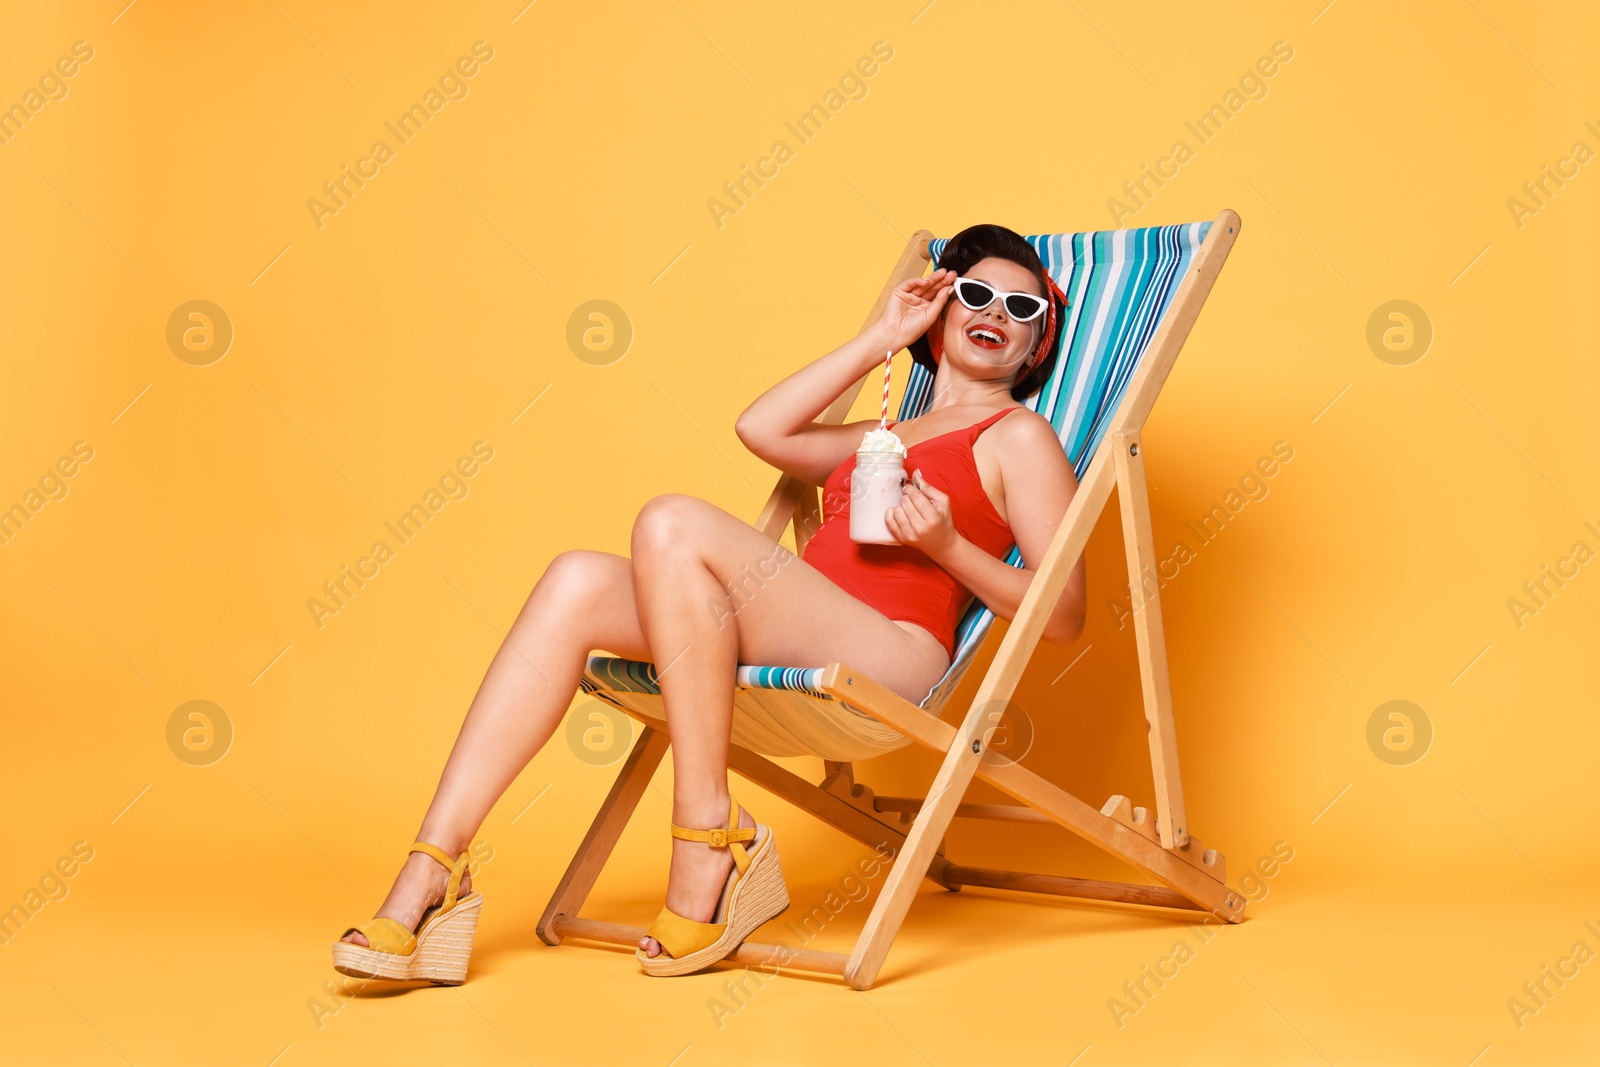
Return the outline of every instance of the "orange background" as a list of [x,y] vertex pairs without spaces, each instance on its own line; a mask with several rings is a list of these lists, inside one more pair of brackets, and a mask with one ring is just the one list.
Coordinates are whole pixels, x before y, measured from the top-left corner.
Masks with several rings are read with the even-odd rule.
[[[1586,965],[1518,1028],[1506,1003],[1581,941],[1600,951],[1596,853],[1584,828],[1594,798],[1600,567],[1589,561],[1519,626],[1506,602],[1600,528],[1594,442],[1597,165],[1591,160],[1521,223],[1507,203],[1581,142],[1600,150],[1594,10],[1586,5],[1251,3],[1209,13],[1181,5],[811,5],[804,12],[708,4],[222,5],[116,1],[13,9],[0,36],[0,104],[20,102],[79,40],[94,51],[0,147],[1,507],[20,502],[79,440],[94,453],[0,550],[7,831],[0,849],[0,908],[57,891],[0,950],[6,1044],[19,1063],[304,1063],[442,1056],[486,1062],[806,1063],[837,1056],[873,1063],[1588,1062],[1599,1039],[1600,978]],[[733,419],[758,392],[853,335],[909,234],[997,221],[1025,233],[1112,228],[1108,201],[1183,138],[1195,151],[1125,226],[1197,221],[1233,207],[1244,228],[1145,431],[1157,547],[1163,554],[1281,440],[1294,455],[1162,591],[1190,824],[1257,902],[1120,1026],[1107,1002],[1192,932],[1180,916],[981,890],[923,894],[871,992],[799,975],[774,981],[718,1027],[709,1008],[727,973],[651,982],[623,952],[542,946],[533,923],[617,768],[581,761],[558,732],[483,826],[485,917],[465,987],[333,997],[327,944],[381,901],[492,651],[550,558],[570,547],[626,552],[633,515],[654,494],[691,492],[753,521],[776,475],[734,437]],[[1123,548],[1113,506],[1089,545],[1090,627],[1075,648],[1041,647],[1017,696],[1036,729],[1026,764],[1096,805],[1113,792],[1152,802],[1131,629],[1116,624]],[[660,907],[668,848],[664,766],[586,912],[641,925]],[[1118,879],[1129,871],[1061,830],[961,823],[948,849],[960,862]],[[305,604],[481,440],[494,456],[337,614],[316,623]],[[320,227],[307,205],[480,40],[494,55]],[[821,902],[867,851],[736,781],[781,833],[796,910]],[[566,340],[573,310],[595,298],[618,304],[634,331],[627,353],[603,366],[578,358]],[[1396,367],[1367,346],[1368,319],[1395,298],[1419,305],[1434,331],[1423,358]],[[1396,698],[1421,707],[1434,735],[1422,759],[1394,766],[1367,746],[1368,718]],[[234,333],[222,358],[194,366],[168,346],[168,319],[192,299],[220,306]],[[168,721],[189,700],[214,702],[234,734],[220,761],[190,766],[169,745]],[[1185,130],[1281,40],[1294,52],[1207,144]],[[786,131],[880,40],[894,51],[807,144]],[[706,203],[783,138],[793,156],[720,227]],[[918,794],[937,762],[913,747],[856,769],[879,793]],[[853,902],[811,947],[847,949],[869,908]],[[57,882],[46,874],[81,841],[93,856]]]

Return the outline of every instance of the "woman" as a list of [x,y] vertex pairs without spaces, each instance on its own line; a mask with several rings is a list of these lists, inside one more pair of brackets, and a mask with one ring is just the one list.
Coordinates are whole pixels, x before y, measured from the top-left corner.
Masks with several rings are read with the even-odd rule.
[[[471,893],[466,849],[492,805],[561,724],[589,654],[595,648],[658,665],[674,764],[673,847],[665,909],[636,954],[649,974],[687,973],[714,963],[787,904],[771,832],[729,797],[726,760],[738,663],[813,666],[843,659],[908,700],[919,703],[950,666],[956,621],[973,594],[1008,621],[1014,617],[1034,573],[1002,561],[1014,541],[1025,560],[1041,560],[1077,487],[1074,472],[1048,420],[1019,404],[1050,378],[1065,299],[1026,240],[1005,227],[979,224],[950,239],[939,270],[897,286],[879,319],[850,341],[769,389],[740,415],[735,431],[755,455],[810,484],[825,484],[824,522],[798,558],[738,517],[697,498],[673,493],[648,500],[632,528],[632,558],[583,549],[560,553],[537,582],[472,702],[412,851],[373,921],[350,929],[334,947],[336,967],[356,976],[462,980],[481,896]],[[851,385],[903,346],[936,374],[927,412],[892,428],[909,449],[903,501],[885,519],[899,545],[858,545],[849,540],[849,474],[857,447],[876,420],[826,426],[811,421]],[[1065,647],[1081,634],[1085,611],[1085,572],[1081,558],[1045,628],[1044,639]],[[774,558],[784,565],[751,596],[733,589],[743,569]]]

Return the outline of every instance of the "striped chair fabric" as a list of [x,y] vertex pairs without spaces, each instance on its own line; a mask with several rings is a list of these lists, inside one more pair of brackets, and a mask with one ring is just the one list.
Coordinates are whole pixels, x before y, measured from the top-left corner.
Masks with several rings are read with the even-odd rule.
[[[1132,377],[1211,225],[1210,221],[1167,226],[1027,237],[1070,302],[1058,343],[1060,354],[1052,378],[1023,405],[1049,418],[1081,481]],[[850,705],[818,690],[824,667],[740,666],[737,671],[732,741],[767,756],[811,755],[842,761],[867,758],[904,746],[910,740]],[[664,710],[653,664],[591,655],[579,685],[591,695],[664,722]],[[958,687],[994,621],[994,613],[974,598],[958,623],[954,661],[919,705],[937,715]],[[933,375],[914,362],[898,417],[905,421],[923,413],[932,395]],[[929,251],[935,266],[949,239],[932,240]],[[1015,544],[1004,559],[1015,568],[1025,564]],[[838,703],[854,715],[839,716]]]

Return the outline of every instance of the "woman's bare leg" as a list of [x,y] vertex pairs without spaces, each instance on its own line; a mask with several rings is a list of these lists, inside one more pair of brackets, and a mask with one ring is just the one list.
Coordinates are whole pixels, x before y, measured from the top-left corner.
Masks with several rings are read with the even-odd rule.
[[[724,825],[727,811],[726,749],[731,719],[733,667],[738,661],[780,665],[812,665],[843,658],[903,695],[918,701],[948,663],[942,646],[924,631],[895,625],[737,517],[694,497],[658,496],[643,509],[635,529],[635,557],[643,549],[651,564],[641,580],[639,564],[609,553],[574,551],[559,554],[538,582],[493,660],[472,703],[417,837],[455,855],[466,849],[493,804],[555,731],[571,702],[588,652],[598,649],[659,664],[673,742],[676,788],[674,822],[692,826]],[[701,848],[697,855],[676,838],[666,903],[689,917],[709,920],[732,861],[726,852]],[[413,927],[427,906],[442,900],[447,872],[432,858],[411,854],[378,913]],[[653,590],[662,621],[647,640],[637,597],[642,588]],[[704,649],[675,663],[677,651],[688,651],[702,629]],[[674,609],[698,604],[704,615]],[[747,813],[741,813],[741,825],[755,825]],[[365,945],[359,933],[345,939]],[[699,706],[704,715],[682,714]]]
[[[417,837],[455,856],[465,851],[494,803],[551,736],[571,704],[588,652],[599,648],[631,659],[649,659],[649,650],[638,622],[630,560],[613,554],[579,550],[559,554],[542,575],[490,665],[468,711]],[[448,872],[425,854],[410,854],[378,913],[413,928],[427,906],[442,900]],[[366,938],[353,933],[344,939],[364,946]],[[462,894],[470,887],[470,875],[463,878]]]
[[[843,659],[908,699],[919,702],[948,666],[948,657],[939,641],[922,629],[901,627],[839,587],[826,576],[742,520],[698,498],[674,494],[652,498],[640,512],[632,537],[635,602],[663,693],[674,765],[673,821],[689,828],[725,827],[728,811],[727,756],[737,664],[816,666]],[[674,838],[666,905],[687,918],[709,922],[733,862],[730,851]],[[651,956],[662,951],[654,939],[645,937],[640,944]],[[756,825],[747,813],[741,811],[740,826]]]

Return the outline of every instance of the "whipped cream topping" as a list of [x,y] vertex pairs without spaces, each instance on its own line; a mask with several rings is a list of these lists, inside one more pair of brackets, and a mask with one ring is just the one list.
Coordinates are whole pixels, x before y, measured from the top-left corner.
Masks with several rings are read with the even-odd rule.
[[868,430],[857,450],[858,454],[897,455],[903,458],[907,455],[907,448],[894,432],[883,428]]

